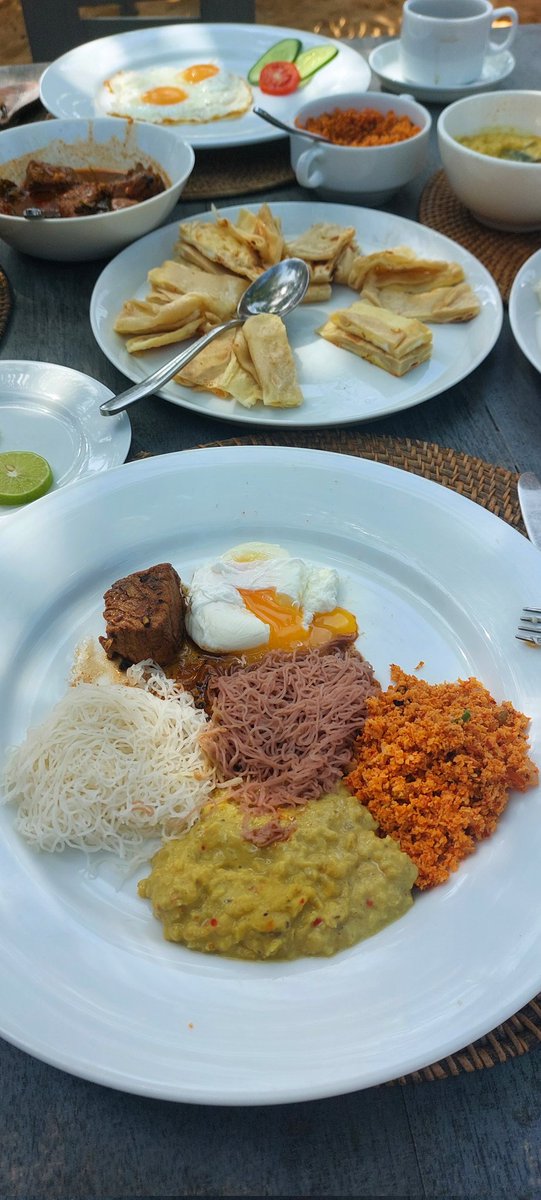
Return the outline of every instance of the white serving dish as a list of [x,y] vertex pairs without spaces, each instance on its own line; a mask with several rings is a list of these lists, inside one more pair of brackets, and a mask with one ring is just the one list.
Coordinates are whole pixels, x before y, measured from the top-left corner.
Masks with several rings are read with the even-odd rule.
[[437,130],[440,156],[452,189],[460,200],[482,224],[505,231],[526,232],[541,229],[541,164],[518,162],[491,157],[461,145],[458,138],[475,134],[490,127],[504,127],[541,136],[541,91],[523,90],[472,95],[457,101],[444,109],[438,120]]
[[[336,309],[347,307],[358,298],[358,293],[345,286],[333,285],[331,298],[323,303],[300,305],[285,319],[304,402],[299,408],[280,409],[256,405],[251,409],[211,393],[198,392],[170,381],[157,393],[167,400],[202,415],[248,425],[266,425],[270,427],[320,427],[374,419],[400,411],[446,391],[475,370],[494,346],[501,328],[503,309],[499,292],[488,270],[459,244],[418,223],[379,209],[311,201],[272,202],[272,213],[280,220],[286,241],[305,231],[312,223],[323,222],[354,228],[359,246],[364,254],[407,244],[418,256],[460,263],[482,306],[478,316],[469,322],[433,326],[433,352],[430,360],[399,378],[319,337],[316,331]],[[102,352],[129,379],[137,383],[171,359],[170,345],[139,354],[129,354],[124,337],[114,331],[114,321],[127,298],[144,299],[148,292],[148,271],[172,257],[179,232],[178,221],[153,232],[107,264],[96,282],[90,305],[91,327]],[[236,222],[241,206],[220,208],[220,215]],[[210,212],[194,214],[193,220],[214,221]]]
[[86,216],[32,220],[0,213],[0,238],[16,249],[41,258],[63,261],[84,261],[112,255],[140,237],[152,231],[170,216],[193,169],[195,158],[193,150],[177,131],[144,123],[106,117],[85,121],[74,119],[44,121],[13,128],[0,133],[0,176],[20,182],[24,176],[28,159],[36,158],[74,167],[98,166],[113,169],[128,169],[140,161],[151,164],[166,175],[169,185],[165,191],[130,208]]
[[423,169],[427,159],[431,117],[428,111],[409,95],[389,96],[375,92],[349,91],[323,97],[304,104],[296,113],[295,124],[302,125],[309,118],[337,109],[361,109],[371,108],[383,113],[393,111],[400,116],[408,116],[413,123],[420,126],[420,132],[407,140],[383,146],[360,147],[314,142],[301,134],[290,137],[292,166],[300,185],[315,190],[323,199],[357,201],[370,206],[385,202],[393,193],[416,177]]
[[[42,455],[50,464],[53,476],[51,493],[86,475],[97,473],[122,464],[130,450],[131,426],[126,412],[105,421],[100,413],[99,405],[112,396],[111,391],[99,381],[77,370],[48,362],[31,360],[1,360],[0,368],[0,451],[29,451]],[[22,506],[0,506],[0,523],[27,507]]]
[[[445,884],[417,896],[409,913],[374,936],[331,958],[251,962],[200,954],[167,942],[134,884],[108,862],[88,863],[83,853],[38,854],[16,834],[13,807],[0,808],[0,868],[2,883],[0,1033],[28,1053],[103,1086],[170,1100],[222,1105],[291,1103],[349,1092],[406,1074],[452,1054],[511,1017],[541,989],[541,790],[513,795],[493,837],[486,838]],[[344,605],[359,616],[361,649],[386,687],[391,661],[411,672],[422,658],[428,682],[477,676],[499,701],[507,699],[531,717],[532,758],[541,761],[541,700],[538,655],[514,637],[520,607],[541,595],[541,556],[524,537],[476,503],[411,473],[346,455],[284,447],[236,446],[155,456],[74,484],[37,502],[7,524],[0,541],[0,700],[2,745],[18,743],[64,693],[75,648],[81,638],[103,632],[103,593],[114,578],[153,562],[172,561],[187,581],[195,568],[239,541],[276,541],[294,553],[338,570]]]

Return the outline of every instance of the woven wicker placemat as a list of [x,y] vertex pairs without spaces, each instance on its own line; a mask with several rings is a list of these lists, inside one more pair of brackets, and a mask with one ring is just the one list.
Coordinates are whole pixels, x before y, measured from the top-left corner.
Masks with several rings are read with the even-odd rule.
[[[427,442],[339,430],[335,431],[277,432],[272,435],[252,435],[211,443],[215,446],[262,445],[298,446],[350,454],[403,469],[446,486],[482,505],[521,532],[525,532],[520,513],[517,495],[517,475],[507,469],[490,464],[481,459]],[[435,1080],[484,1069],[523,1055],[541,1044],[541,993],[518,1013],[483,1037],[456,1053],[419,1071],[393,1081],[402,1084]]]
[[0,267],[0,341],[3,336],[8,324],[12,309],[13,301],[11,290],[7,277]]
[[541,231],[525,234],[496,231],[481,225],[458,199],[450,187],[444,170],[440,169],[428,181],[422,193],[419,205],[419,221],[454,239],[477,257],[492,274],[504,301],[508,300],[511,287],[516,274],[528,257],[541,247]]
[[288,184],[296,179],[290,164],[288,139],[278,141],[245,147],[234,147],[211,150],[196,150],[195,167],[182,194],[182,200],[209,199],[249,194]]

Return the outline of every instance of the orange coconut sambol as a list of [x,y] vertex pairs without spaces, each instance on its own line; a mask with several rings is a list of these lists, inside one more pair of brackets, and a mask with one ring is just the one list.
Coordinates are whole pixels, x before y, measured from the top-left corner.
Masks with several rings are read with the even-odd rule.
[[331,111],[308,117],[303,125],[297,122],[299,128],[321,135],[333,143],[353,147],[383,146],[407,140],[420,132],[420,126],[413,123],[407,115],[398,115],[392,109],[385,113],[371,108],[359,110],[354,108],[342,109],[336,108]]
[[368,716],[356,747],[356,765],[345,782],[378,823],[381,831],[395,839],[418,868],[417,886],[422,889],[444,882],[463,860],[476,849],[476,844],[494,831],[512,790],[524,791],[538,782],[538,769],[528,756],[528,717],[516,711],[509,702],[498,704],[475,677],[453,683],[431,684],[392,665],[390,687],[368,699]]

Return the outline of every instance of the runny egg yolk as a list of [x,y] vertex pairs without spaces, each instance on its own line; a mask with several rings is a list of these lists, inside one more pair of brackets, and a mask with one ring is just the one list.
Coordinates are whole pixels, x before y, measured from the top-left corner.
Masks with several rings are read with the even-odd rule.
[[346,610],[338,607],[327,613],[316,613],[309,627],[302,626],[302,610],[286,596],[278,594],[274,588],[259,590],[238,589],[246,608],[263,622],[270,626],[269,642],[257,650],[262,653],[268,650],[292,650],[299,646],[314,647],[323,645],[333,638],[343,636],[356,636],[358,632],[357,622],[353,614]]
[[150,89],[141,96],[142,103],[156,105],[169,105],[179,103],[187,99],[187,93],[175,86],[159,86]]
[[216,65],[208,63],[196,64],[185,69],[182,73],[182,78],[186,83],[191,84],[202,82],[204,80],[212,77],[219,73],[219,69]]

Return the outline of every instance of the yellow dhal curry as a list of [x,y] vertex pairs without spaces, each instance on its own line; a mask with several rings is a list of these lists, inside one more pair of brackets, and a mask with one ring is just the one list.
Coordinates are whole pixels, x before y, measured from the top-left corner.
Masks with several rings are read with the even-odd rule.
[[468,136],[464,136],[457,139],[464,146],[481,154],[513,161],[537,163],[541,162],[541,137],[532,133],[526,133],[512,128],[500,127],[490,127]]
[[295,822],[290,838],[261,848],[242,837],[243,815],[236,803],[226,799],[206,805],[199,822],[180,839],[166,842],[153,858],[151,875],[139,884],[139,894],[151,901],[155,916],[163,923],[164,938],[199,951],[247,959],[290,959],[310,955],[331,955],[369,937],[404,914],[412,903],[411,891],[418,870],[392,839],[375,835],[376,824],[366,809],[342,787],[297,811],[281,810],[280,820]]

